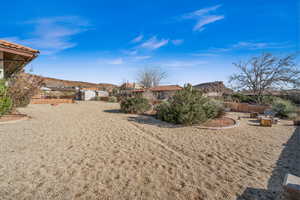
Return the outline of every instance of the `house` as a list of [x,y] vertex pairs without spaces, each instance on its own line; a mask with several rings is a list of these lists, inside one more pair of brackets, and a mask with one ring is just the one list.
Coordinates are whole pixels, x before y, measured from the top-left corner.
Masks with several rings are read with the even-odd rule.
[[101,90],[98,88],[82,88],[80,91],[79,95],[79,99],[82,100],[93,100],[97,98],[98,97],[108,97],[109,95],[110,94],[106,91]]
[[222,97],[223,95],[227,95],[232,93],[233,91],[225,86],[222,81],[214,81],[216,82],[211,82],[203,83],[196,85],[193,86],[193,88],[194,88],[202,92],[203,92],[204,96],[211,97]]
[[149,97],[154,98],[160,100],[167,99],[175,94],[176,91],[182,90],[182,87],[178,85],[160,85],[162,86],[158,86],[152,87],[148,89],[142,89],[132,90],[132,92],[134,95],[138,95],[140,94],[144,96],[145,97]]
[[139,90],[144,88],[143,85],[137,83],[133,83],[125,82],[127,83],[123,83],[119,88],[119,94],[122,96],[129,96],[131,95],[133,90]]
[[38,50],[34,50],[34,49],[17,44],[3,40],[0,40],[0,79],[5,79],[11,77],[14,73],[22,71],[26,65],[38,56],[39,52]]

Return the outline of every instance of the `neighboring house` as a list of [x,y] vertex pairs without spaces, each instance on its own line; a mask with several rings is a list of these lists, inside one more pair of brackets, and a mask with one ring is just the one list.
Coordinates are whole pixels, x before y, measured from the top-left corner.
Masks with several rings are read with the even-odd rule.
[[110,94],[106,91],[101,90],[98,88],[82,88],[80,91],[79,99],[82,100],[92,100],[96,98],[97,97],[108,97],[109,95]]
[[34,50],[34,49],[17,44],[3,40],[0,40],[0,79],[8,78],[12,76],[15,73],[23,70],[25,66],[35,58],[38,56],[39,52],[38,50]]
[[178,91],[184,89],[180,86],[176,85],[161,85],[163,86],[158,86],[147,89],[141,89],[133,90],[132,93],[136,95],[140,94],[144,96],[152,96],[155,98],[160,100],[167,99],[174,95],[176,91]]
[[144,88],[141,84],[135,83],[131,83],[127,82],[123,84],[119,87],[119,94],[122,96],[129,96],[131,95],[133,90],[139,90]]
[[161,85],[163,86],[158,86],[150,88],[150,90],[157,99],[167,99],[175,94],[175,92],[184,89],[181,86],[177,85]]
[[223,95],[227,95],[232,93],[233,91],[225,86],[222,81],[216,81],[214,82],[210,82],[199,84],[192,87],[194,88],[202,92],[203,92],[204,95],[208,97],[222,97]]

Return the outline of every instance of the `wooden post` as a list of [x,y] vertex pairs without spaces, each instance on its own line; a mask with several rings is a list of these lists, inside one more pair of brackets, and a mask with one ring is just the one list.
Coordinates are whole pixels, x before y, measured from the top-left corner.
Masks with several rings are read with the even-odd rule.
[[4,75],[4,55],[3,51],[0,51],[0,80],[5,78]]

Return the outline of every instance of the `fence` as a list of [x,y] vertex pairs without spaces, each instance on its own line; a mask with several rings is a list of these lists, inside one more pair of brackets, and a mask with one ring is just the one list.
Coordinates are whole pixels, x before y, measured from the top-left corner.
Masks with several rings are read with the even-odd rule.
[[260,105],[253,105],[246,103],[241,103],[229,102],[225,102],[224,104],[226,108],[230,108],[231,111],[238,112],[251,112],[264,113],[265,110],[270,108],[270,106]]
[[54,104],[69,103],[74,103],[74,100],[72,99],[32,99],[30,103],[33,104]]

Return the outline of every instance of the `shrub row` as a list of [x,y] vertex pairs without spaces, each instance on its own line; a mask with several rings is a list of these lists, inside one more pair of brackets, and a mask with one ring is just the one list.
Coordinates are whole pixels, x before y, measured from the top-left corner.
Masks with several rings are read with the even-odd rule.
[[141,114],[151,109],[151,105],[147,99],[140,97],[131,97],[129,98],[122,99],[120,103],[121,111],[125,113],[132,113]]
[[186,86],[183,90],[177,91],[175,95],[166,102],[161,104],[156,107],[157,114],[157,118],[164,121],[179,124],[189,125],[202,123],[210,119],[215,118],[224,114],[224,107],[222,103],[216,100],[214,100],[204,97],[200,91],[193,90],[191,86]]
[[[178,124],[182,124],[189,125],[201,123],[206,121],[210,119],[218,117],[224,114],[224,107],[221,102],[204,97],[200,91],[193,90],[191,86],[186,86],[183,90],[177,91],[174,96],[170,98],[165,102],[159,104],[155,106],[156,115],[158,119],[168,122]],[[151,109],[151,105],[147,99],[140,97],[132,97],[121,100],[121,111],[127,113],[136,113],[140,114],[150,110]]]

